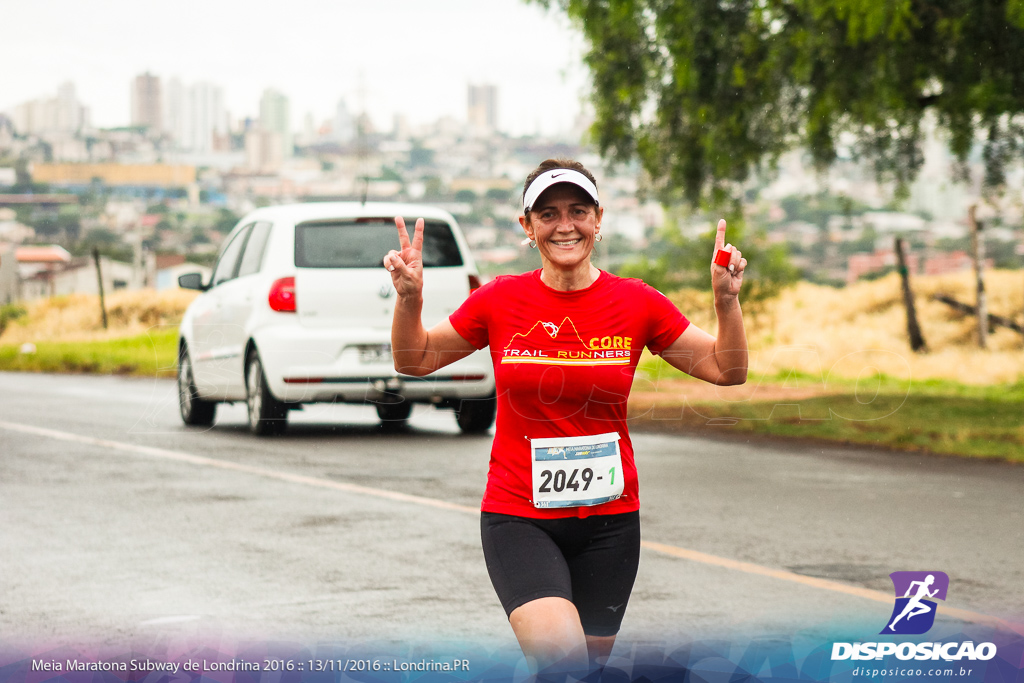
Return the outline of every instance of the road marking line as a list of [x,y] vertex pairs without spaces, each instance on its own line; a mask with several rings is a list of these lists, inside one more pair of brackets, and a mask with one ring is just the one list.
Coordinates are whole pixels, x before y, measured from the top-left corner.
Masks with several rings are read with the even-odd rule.
[[[354,493],[401,502],[476,515],[480,509],[446,501],[354,484],[301,475],[176,451],[115,441],[15,423],[0,421],[0,428],[12,431],[70,442],[96,446],[122,452],[138,454],[196,465],[246,473],[290,483]],[[651,541],[641,541],[641,547],[665,555],[704,564],[776,579],[889,604],[894,603],[894,596],[881,591],[852,586],[826,579],[806,576],[790,572]],[[972,611],[943,606],[941,615],[1024,634],[1024,626]]]
[[295,474],[256,466],[204,457],[178,451],[114,441],[43,428],[0,421],[0,428],[60,440],[96,446],[123,452],[139,454],[202,466],[246,473],[287,482],[354,493],[460,512],[478,513],[478,509],[445,501],[353,484]]
[[[881,591],[853,586],[830,580],[798,574],[793,572],[763,566],[752,563],[724,558],[697,551],[649,541],[642,541],[641,546],[660,553],[705,564],[712,565],[756,575],[764,576],[858,597],[892,605],[894,601],[894,595]],[[939,616],[950,616],[961,620],[1024,633],[1024,625],[1012,624],[996,617],[943,605]]]

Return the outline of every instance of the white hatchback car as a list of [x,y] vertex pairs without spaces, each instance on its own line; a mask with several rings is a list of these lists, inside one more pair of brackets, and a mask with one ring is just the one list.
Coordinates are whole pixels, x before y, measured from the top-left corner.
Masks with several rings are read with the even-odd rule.
[[393,216],[403,215],[409,224],[424,217],[424,325],[429,328],[453,312],[479,285],[476,268],[459,227],[451,215],[434,207],[401,204],[313,203],[262,208],[245,216],[226,239],[209,283],[203,283],[198,273],[180,276],[181,287],[203,291],[186,310],[179,332],[178,382],[181,417],[187,425],[212,425],[218,402],[247,401],[250,431],[260,435],[280,434],[287,425],[288,411],[313,402],[372,403],[385,426],[404,425],[415,402],[454,409],[460,429],[470,434],[485,431],[493,424],[496,406],[493,370],[488,352],[477,352],[423,379],[396,373],[389,347],[395,291],[382,259],[390,249],[400,249]]

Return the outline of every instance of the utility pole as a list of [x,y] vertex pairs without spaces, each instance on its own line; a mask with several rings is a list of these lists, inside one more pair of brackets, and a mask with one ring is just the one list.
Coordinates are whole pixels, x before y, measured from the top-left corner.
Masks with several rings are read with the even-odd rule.
[[909,279],[909,273],[902,238],[898,237],[895,240],[895,250],[898,261],[898,266],[902,284],[902,289],[906,313],[907,329],[911,347],[914,352],[927,350],[917,319],[913,295]]
[[983,223],[976,219],[976,205],[972,205],[968,212],[968,219],[972,237],[972,257],[976,281],[976,293],[979,348],[987,349],[988,322],[988,315],[983,276],[984,258],[984,243],[982,234]]

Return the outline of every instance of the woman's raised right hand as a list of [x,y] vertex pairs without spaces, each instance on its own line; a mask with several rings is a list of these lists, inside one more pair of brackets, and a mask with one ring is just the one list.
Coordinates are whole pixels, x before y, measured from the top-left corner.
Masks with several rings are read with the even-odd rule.
[[417,297],[422,295],[423,272],[422,251],[424,224],[424,218],[418,219],[415,225],[414,234],[411,242],[402,216],[395,217],[395,222],[399,235],[401,251],[390,250],[383,260],[383,264],[391,273],[393,284],[400,297]]

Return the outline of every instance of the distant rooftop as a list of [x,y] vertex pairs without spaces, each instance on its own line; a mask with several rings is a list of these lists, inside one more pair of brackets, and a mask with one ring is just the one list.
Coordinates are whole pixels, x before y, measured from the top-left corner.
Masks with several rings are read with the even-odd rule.
[[48,246],[20,246],[15,249],[15,259],[20,263],[56,263],[60,262],[67,263],[71,261],[71,254],[62,247],[55,245]]

